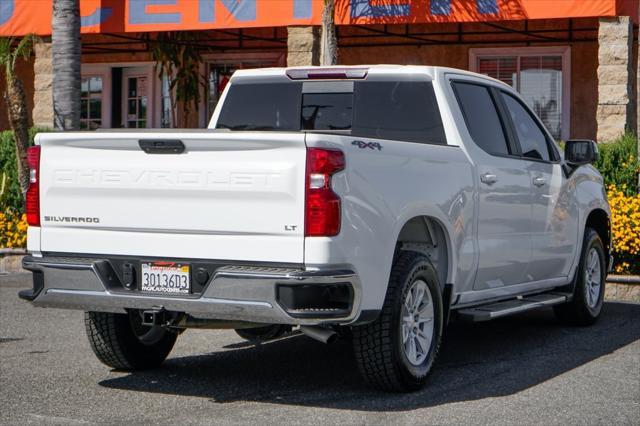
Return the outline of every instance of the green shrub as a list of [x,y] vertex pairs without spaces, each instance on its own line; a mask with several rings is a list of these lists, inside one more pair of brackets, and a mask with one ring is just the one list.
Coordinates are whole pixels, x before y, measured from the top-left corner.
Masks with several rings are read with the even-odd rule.
[[23,206],[22,197],[17,179],[17,173],[15,155],[15,149],[12,131],[4,131],[0,133],[0,211],[4,212],[10,209],[14,209],[20,212],[23,212]]
[[[9,210],[13,210],[21,214],[24,211],[23,200],[18,181],[15,154],[15,148],[13,136],[13,132],[9,130],[0,132],[0,212],[5,212]],[[30,131],[30,138],[32,144],[35,134],[47,130],[32,128]]]
[[630,196],[637,193],[639,167],[637,156],[637,138],[632,134],[627,134],[612,142],[598,144],[599,154],[599,159],[594,165],[601,173],[607,186],[614,185],[626,195]]

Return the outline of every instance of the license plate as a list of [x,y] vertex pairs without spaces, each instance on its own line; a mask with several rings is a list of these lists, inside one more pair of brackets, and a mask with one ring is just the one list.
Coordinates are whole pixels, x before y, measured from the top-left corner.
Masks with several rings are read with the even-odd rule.
[[141,291],[168,293],[186,294],[190,293],[190,269],[189,265],[172,262],[143,262],[141,265]]

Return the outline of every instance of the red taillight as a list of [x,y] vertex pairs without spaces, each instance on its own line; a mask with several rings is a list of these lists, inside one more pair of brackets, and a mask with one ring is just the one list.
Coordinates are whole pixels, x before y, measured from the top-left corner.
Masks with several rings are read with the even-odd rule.
[[345,168],[344,152],[337,150],[314,148],[307,149],[306,182],[305,227],[305,236],[334,236],[339,233],[341,220],[341,200],[333,191],[331,187],[331,176]]
[[26,195],[26,201],[25,199],[27,222],[29,226],[40,226],[40,205],[39,188],[40,166],[40,146],[34,146],[27,149],[27,161],[29,169],[29,186]]

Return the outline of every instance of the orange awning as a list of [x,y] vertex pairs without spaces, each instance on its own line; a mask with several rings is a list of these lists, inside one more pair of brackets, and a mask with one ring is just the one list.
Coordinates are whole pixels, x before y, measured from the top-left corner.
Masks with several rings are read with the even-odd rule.
[[[320,25],[324,0],[81,0],[82,33],[113,33],[260,27],[299,25]],[[618,16],[632,16],[637,23],[639,0],[336,0],[336,22],[341,25],[382,23],[395,24],[441,22],[480,22],[514,20]],[[51,34],[52,0],[0,0],[0,36],[18,36],[30,33],[45,35]]]

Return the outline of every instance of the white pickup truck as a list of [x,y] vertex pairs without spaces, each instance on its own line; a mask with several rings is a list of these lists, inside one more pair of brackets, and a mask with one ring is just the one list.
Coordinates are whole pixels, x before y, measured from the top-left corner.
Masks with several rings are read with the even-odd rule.
[[561,320],[582,325],[593,323],[601,313],[606,273],[610,264],[609,209],[601,176],[590,164],[598,155],[594,141],[568,141],[562,156],[547,129],[510,86],[484,76],[448,68],[409,66],[360,66],[247,70],[234,73],[206,130],[107,131],[39,134],[29,153],[31,184],[27,195],[28,251],[23,266],[33,272],[33,288],[19,294],[37,306],[84,310],[89,341],[99,360],[112,367],[126,370],[156,367],[166,359],[180,332],[188,328],[232,328],[247,339],[273,339],[294,328],[325,343],[341,335],[351,338],[360,372],[370,385],[395,392],[422,387],[436,357],[444,329],[450,319],[480,321],[550,305]]

